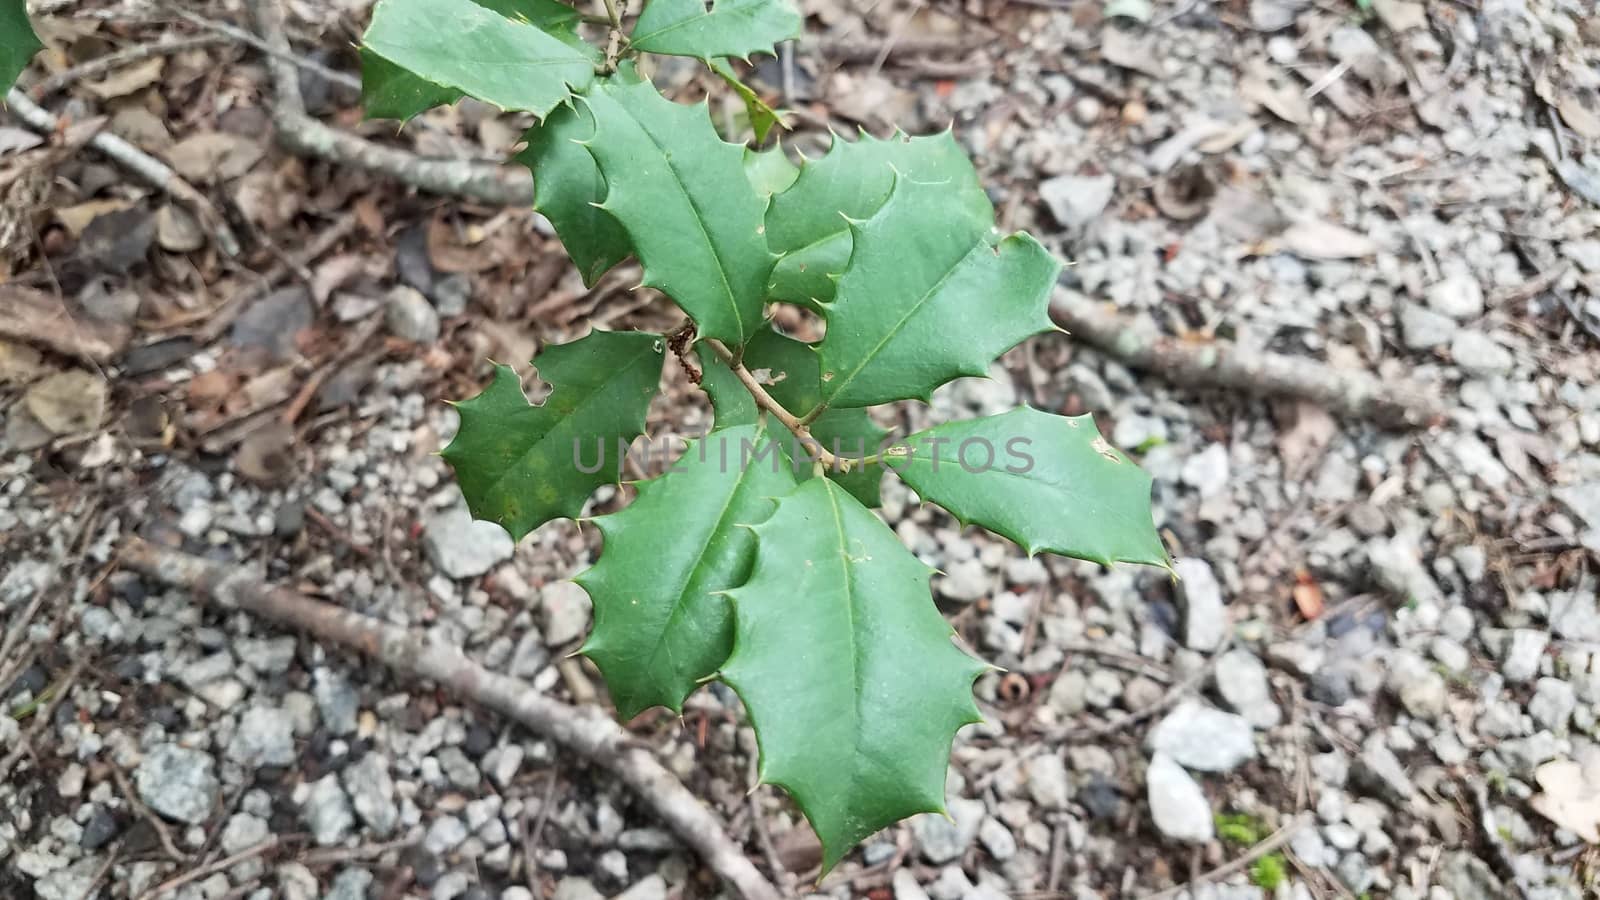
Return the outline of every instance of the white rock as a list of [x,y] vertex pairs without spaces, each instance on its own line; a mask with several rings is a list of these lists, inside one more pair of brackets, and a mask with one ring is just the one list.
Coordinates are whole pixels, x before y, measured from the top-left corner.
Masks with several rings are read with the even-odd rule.
[[1194,843],[1207,843],[1215,836],[1212,810],[1203,790],[1185,770],[1169,756],[1157,752],[1147,770],[1147,794],[1153,820],[1158,830],[1168,837],[1180,841]]
[[1252,725],[1243,717],[1218,710],[1194,700],[1182,702],[1152,729],[1146,743],[1153,753],[1164,753],[1186,768],[1211,772],[1229,772],[1256,755]]
[[1236,649],[1225,654],[1216,662],[1215,679],[1218,692],[1228,705],[1258,729],[1274,728],[1281,720],[1281,711],[1271,696],[1265,667],[1255,655],[1246,650]]
[[1458,320],[1474,319],[1484,313],[1484,296],[1478,281],[1469,275],[1458,274],[1447,278],[1426,289],[1425,300],[1429,307],[1438,312]]
[[491,522],[475,521],[464,507],[454,507],[427,518],[424,527],[424,547],[433,563],[449,578],[462,579],[480,576],[511,557],[514,551],[514,542],[503,528]]
[[1108,174],[1099,176],[1082,176],[1064,175],[1051,178],[1039,184],[1038,193],[1058,223],[1069,229],[1080,228],[1098,218],[1110,201],[1115,190],[1115,178]]
[[544,587],[540,592],[540,612],[545,642],[552,647],[565,645],[579,639],[586,633],[591,615],[592,603],[584,589],[571,581],[558,581]]
[[1203,560],[1191,557],[1177,559],[1173,565],[1179,579],[1179,599],[1183,606],[1185,646],[1197,650],[1214,650],[1221,644],[1227,633],[1229,622],[1222,598],[1221,588],[1209,564]]

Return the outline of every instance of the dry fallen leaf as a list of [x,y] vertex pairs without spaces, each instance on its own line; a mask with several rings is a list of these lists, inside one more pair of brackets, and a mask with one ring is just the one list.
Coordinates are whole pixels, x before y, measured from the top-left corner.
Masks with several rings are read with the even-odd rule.
[[243,477],[260,484],[277,484],[285,482],[294,473],[295,461],[293,452],[294,434],[292,427],[280,422],[274,421],[247,435],[239,445],[235,453],[235,466]]
[[159,209],[156,215],[157,240],[162,248],[171,252],[180,253],[192,252],[201,248],[206,243],[206,234],[195,217],[186,210],[174,204],[167,204]]
[[54,209],[54,216],[75,240],[81,237],[86,227],[95,219],[104,214],[126,210],[134,205],[132,201],[117,199],[106,199],[92,201]]
[[1303,477],[1321,460],[1323,452],[1337,431],[1337,424],[1330,414],[1322,408],[1313,404],[1302,402],[1295,405],[1295,420],[1292,426],[1282,433],[1277,442],[1280,457],[1286,478],[1296,480]]
[[222,132],[201,132],[182,140],[167,151],[167,161],[188,180],[207,183],[235,178],[248,172],[265,152],[264,144],[241,136]]
[[1575,833],[1591,844],[1600,844],[1600,770],[1600,766],[1583,766],[1569,759],[1557,759],[1541,765],[1534,774],[1542,792],[1531,797],[1529,803],[1534,810],[1557,825]]
[[1372,9],[1387,28],[1394,32],[1399,33],[1414,29],[1427,28],[1428,22],[1425,6],[1421,3],[1404,0],[1372,0]]
[[166,62],[164,56],[156,55],[141,62],[118,69],[100,81],[91,82],[86,84],[87,89],[101,99],[112,99],[129,95],[150,86],[159,80]]
[[0,339],[0,385],[26,383],[50,370],[43,360],[42,354],[27,345]]
[[38,423],[55,435],[74,435],[90,432],[100,425],[104,417],[109,390],[105,380],[83,369],[69,369],[49,376],[38,382],[24,394],[23,403]]
[[1102,33],[1101,52],[1102,58],[1113,65],[1148,75],[1153,78],[1164,78],[1165,74],[1160,57],[1155,51],[1153,37],[1137,38],[1130,32],[1108,26]]
[[1569,94],[1562,97],[1557,104],[1557,108],[1566,124],[1585,139],[1600,138],[1600,115],[1583,105],[1576,96]]

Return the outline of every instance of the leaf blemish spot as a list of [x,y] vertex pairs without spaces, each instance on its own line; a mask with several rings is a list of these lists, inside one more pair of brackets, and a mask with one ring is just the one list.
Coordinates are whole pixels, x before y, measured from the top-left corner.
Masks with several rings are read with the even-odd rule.
[[1115,463],[1120,463],[1121,459],[1116,452],[1103,437],[1096,437],[1091,443],[1091,448],[1108,460]]

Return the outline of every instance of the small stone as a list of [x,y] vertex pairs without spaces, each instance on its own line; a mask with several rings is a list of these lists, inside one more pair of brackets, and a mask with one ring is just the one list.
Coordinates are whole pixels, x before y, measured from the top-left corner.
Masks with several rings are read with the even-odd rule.
[[1465,673],[1472,663],[1469,651],[1457,640],[1441,635],[1429,642],[1429,651],[1432,656],[1443,668],[1452,673]]
[[32,888],[39,900],[91,900],[99,894],[94,891],[104,862],[99,856],[90,855],[68,866],[51,872],[33,883]]
[[371,885],[374,879],[372,873],[364,869],[354,868],[346,868],[335,877],[324,900],[366,900]]
[[892,880],[892,887],[894,900],[930,900],[929,895],[917,881],[915,876],[909,868],[902,867],[895,870]]
[[604,896],[597,891],[589,879],[578,877],[565,877],[559,882],[554,892],[552,900],[605,900]]
[[576,641],[584,635],[588,628],[592,607],[590,597],[580,586],[570,581],[559,581],[545,586],[540,592],[540,612],[545,641],[548,646],[557,647]]
[[385,310],[385,322],[390,332],[403,340],[421,344],[431,344],[438,340],[440,333],[440,321],[438,312],[422,293],[409,286],[399,285],[392,289],[387,296]]
[[1444,714],[1448,697],[1447,688],[1443,677],[1431,670],[1423,670],[1405,682],[1396,693],[1403,707],[1414,717],[1430,721],[1438,719]]
[[1557,733],[1566,731],[1577,703],[1575,691],[1572,685],[1559,679],[1546,677],[1538,680],[1534,694],[1527,706],[1529,715],[1541,726]]
[[1047,703],[1052,710],[1062,717],[1069,717],[1081,714],[1087,707],[1087,677],[1081,670],[1071,669],[1064,672],[1052,682],[1047,698]]
[[267,822],[256,816],[241,812],[230,817],[220,837],[219,842],[224,852],[229,855],[235,854],[259,844],[271,835]]
[[1081,228],[1098,218],[1109,203],[1114,193],[1116,184],[1114,176],[1108,174],[1097,176],[1084,176],[1062,175],[1051,178],[1039,184],[1038,193],[1057,222],[1068,229]]
[[1238,649],[1226,653],[1216,662],[1215,677],[1218,693],[1231,708],[1244,717],[1256,728],[1265,729],[1275,727],[1281,720],[1281,711],[1271,697],[1265,667],[1255,655],[1246,650]]
[[387,837],[393,833],[399,821],[399,810],[394,798],[395,787],[389,772],[388,759],[377,752],[367,752],[358,763],[345,767],[340,776],[357,816],[379,837]]
[[294,746],[292,720],[288,713],[277,707],[256,706],[247,710],[241,718],[227,749],[229,759],[251,769],[267,766],[289,766],[298,759]]
[[461,820],[453,816],[441,816],[429,827],[424,843],[425,848],[436,854],[445,854],[462,843],[468,837],[468,829]]
[[1428,288],[1424,299],[1431,309],[1457,320],[1469,320],[1482,315],[1485,308],[1483,292],[1477,280],[1468,275],[1460,274],[1444,279]]
[[1027,760],[1025,767],[1025,778],[1027,790],[1034,803],[1046,810],[1064,810],[1070,801],[1071,789],[1063,758],[1055,753],[1046,753]]
[[1549,641],[1549,633],[1530,629],[1516,629],[1512,633],[1504,661],[1501,667],[1501,673],[1508,682],[1519,683],[1530,681],[1538,674],[1541,661]]
[[1458,328],[1457,323],[1448,316],[1414,303],[1407,303],[1400,306],[1399,323],[1402,340],[1407,348],[1416,351],[1427,350],[1450,343]]
[[1208,563],[1201,559],[1185,557],[1175,561],[1174,569],[1179,579],[1179,598],[1183,608],[1185,646],[1195,650],[1214,650],[1220,645],[1227,633],[1229,622],[1222,598],[1221,589]]
[[142,801],[154,811],[168,818],[194,825],[202,824],[210,816],[220,784],[213,773],[213,759],[208,753],[171,744],[162,744],[146,754],[135,771],[135,785]]
[[465,872],[457,871],[451,871],[445,873],[436,881],[430,894],[431,900],[456,900],[463,897],[471,886],[471,879]]
[[955,797],[947,803],[951,819],[935,814],[923,814],[912,818],[911,826],[923,856],[934,864],[945,864],[959,859],[976,838],[985,813],[983,801]]
[[1374,734],[1367,739],[1358,758],[1354,773],[1361,781],[1391,799],[1406,802],[1416,793],[1416,789],[1399,760],[1385,742],[1382,734]]
[[1515,360],[1512,352],[1481,332],[1464,330],[1457,333],[1452,340],[1450,347],[1451,357],[1457,366],[1473,375],[1486,376],[1509,373],[1514,367]]
[[935,578],[934,587],[941,596],[958,603],[970,603],[988,596],[995,588],[995,578],[978,559],[963,559],[948,564],[944,574]]
[[302,818],[310,829],[314,840],[318,845],[325,846],[336,844],[343,840],[355,823],[346,794],[340,786],[337,774],[328,774],[313,784],[301,811]]
[[1226,489],[1230,473],[1230,462],[1227,448],[1223,444],[1213,443],[1201,452],[1192,456],[1184,462],[1181,472],[1181,479],[1183,483],[1195,489],[1202,498],[1219,495]]
[[357,729],[360,704],[358,694],[343,673],[320,667],[315,674],[313,693],[323,723],[333,735],[342,736],[353,734]]
[[995,860],[1003,862],[1012,858],[1017,850],[1016,840],[1009,829],[994,817],[986,817],[980,825],[978,837],[983,846]]
[[229,340],[235,346],[265,349],[278,359],[289,359],[299,355],[294,339],[299,332],[311,326],[315,318],[314,308],[309,291],[303,286],[291,286],[268,293],[246,307],[231,325]]
[[1148,800],[1154,825],[1165,835],[1175,840],[1192,843],[1207,843],[1215,836],[1212,810],[1203,790],[1181,766],[1166,754],[1157,752],[1146,772]]
[[257,673],[271,675],[282,674],[287,671],[294,658],[297,642],[291,635],[277,638],[254,640],[240,640],[234,645],[239,659]]
[[1228,772],[1257,755],[1250,721],[1240,716],[1220,711],[1193,700],[1180,704],[1152,729],[1146,743],[1153,753],[1164,753],[1185,768],[1210,772]]
[[491,522],[474,520],[465,507],[453,507],[426,519],[423,535],[424,547],[434,565],[447,576],[454,579],[476,578],[513,556],[515,545],[503,528]]
[[495,784],[503,789],[510,787],[525,758],[525,751],[520,744],[509,744],[492,749],[484,758],[482,766],[484,771]]
[[472,287],[470,279],[465,273],[453,273],[435,281],[429,295],[439,315],[443,317],[453,317],[463,315],[471,296]]
[[122,828],[116,817],[103,806],[96,804],[89,819],[84,825],[79,844],[84,849],[90,851],[98,850],[109,843],[121,833]]
[[641,880],[613,899],[616,900],[666,900],[668,893],[667,884],[661,876],[653,874]]

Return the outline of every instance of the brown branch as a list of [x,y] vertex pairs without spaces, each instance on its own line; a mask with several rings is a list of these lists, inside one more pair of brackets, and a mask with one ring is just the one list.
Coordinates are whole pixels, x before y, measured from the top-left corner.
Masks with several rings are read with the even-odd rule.
[[706,343],[728,366],[751,395],[759,407],[774,417],[799,440],[817,462],[830,469],[849,471],[856,463],[867,464],[875,460],[869,458],[862,460],[853,460],[836,456],[825,448],[810,434],[809,423],[813,416],[809,415],[803,419],[793,414],[767,392],[765,388],[725,345],[715,339],[707,339]]
[[364,169],[431,193],[469,198],[496,205],[520,207],[532,206],[533,188],[531,176],[525,168],[486,165],[463,160],[422,158],[403,150],[385,146],[323,124],[306,113],[283,25],[278,0],[248,0],[247,4],[268,51],[266,61],[273,86],[272,118],[280,141],[289,151]]
[[591,707],[577,707],[548,698],[523,681],[493,672],[472,661],[458,648],[429,641],[422,634],[376,620],[290,590],[269,586],[256,573],[240,565],[222,565],[133,538],[126,545],[121,560],[128,567],[168,585],[185,588],[205,602],[224,609],[238,609],[305,632],[323,642],[362,652],[401,673],[435,682],[460,697],[493,709],[613,774],[637,794],[714,871],[747,900],[780,900],[781,895],[725,833],[721,824],[646,747],[634,742],[606,713]]
[[279,846],[279,837],[271,836],[264,840],[232,855],[196,868],[167,880],[141,895],[139,900],[154,900],[158,897],[190,883],[205,878],[214,873],[226,870],[236,864],[263,854]]
[[1155,373],[1169,382],[1186,387],[1226,388],[1259,396],[1288,396],[1304,399],[1345,417],[1373,419],[1385,425],[1400,427],[1424,427],[1446,415],[1437,389],[1411,382],[1381,379],[1367,372],[1336,368],[1306,359],[1258,351],[1246,351],[1224,340],[1195,345],[1134,327],[1121,316],[1075,292],[1058,290],[1049,307],[1053,319],[1074,337],[1127,366]]
[[42,100],[80,81],[97,77],[132,63],[152,57],[170,55],[187,50],[227,43],[223,35],[200,35],[139,44],[89,60],[44,79],[32,87],[30,93],[34,100]]
[[[186,207],[208,228],[218,248],[230,257],[239,255],[241,245],[229,226],[207,198],[164,163],[114,134],[102,131],[95,134],[87,141],[87,145]],[[32,129],[47,136],[57,133],[64,125],[56,116],[36,104],[22,91],[13,88],[5,97],[7,109],[20,121]]]

